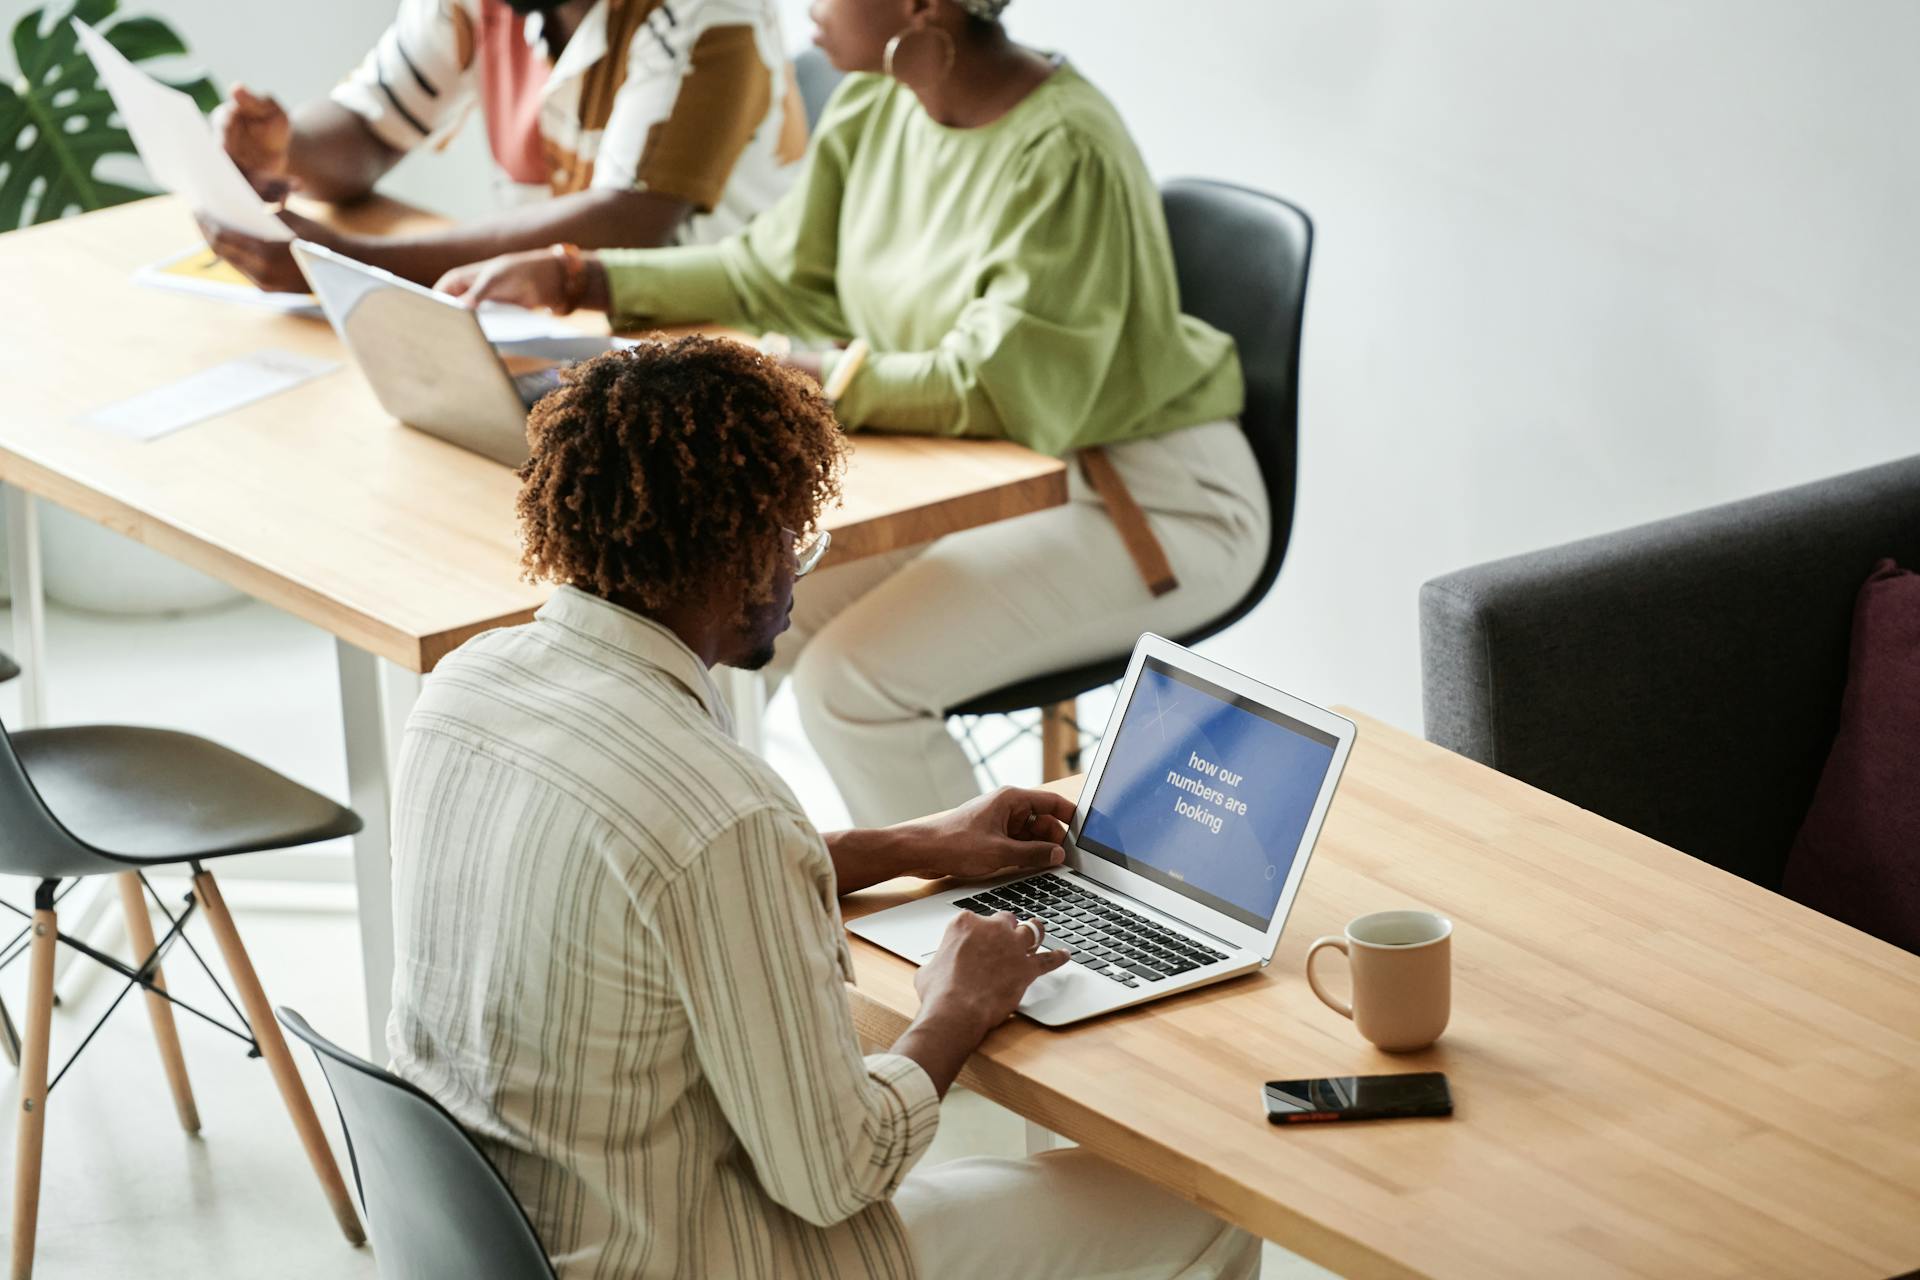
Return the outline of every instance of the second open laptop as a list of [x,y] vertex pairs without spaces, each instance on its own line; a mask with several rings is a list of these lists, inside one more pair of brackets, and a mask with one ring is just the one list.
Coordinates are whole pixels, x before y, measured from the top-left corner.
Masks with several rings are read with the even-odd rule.
[[1349,720],[1232,671],[1166,639],[1148,633],[1138,643],[1070,824],[1065,866],[1047,872],[949,890],[863,917],[847,926],[853,933],[919,964],[932,956],[956,911],[1013,912],[1044,922],[1045,945],[1066,947],[1073,959],[1033,983],[1018,1010],[1042,1024],[1061,1025],[1252,971],[1271,960],[1354,740],[1356,728]]
[[527,460],[526,415],[532,404],[555,386],[559,364],[590,358],[617,345],[613,339],[592,336],[539,338],[509,343],[490,340],[477,313],[453,298],[307,241],[294,241],[293,252],[331,324],[366,377],[382,407],[401,422],[513,468]]

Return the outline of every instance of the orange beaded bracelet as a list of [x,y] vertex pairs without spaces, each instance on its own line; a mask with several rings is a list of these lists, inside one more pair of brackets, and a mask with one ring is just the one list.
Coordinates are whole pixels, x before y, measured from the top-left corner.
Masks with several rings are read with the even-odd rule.
[[577,309],[583,301],[587,282],[587,267],[585,258],[580,248],[572,243],[558,243],[551,246],[551,252],[560,263],[562,272],[560,304],[552,309],[557,314],[567,314]]

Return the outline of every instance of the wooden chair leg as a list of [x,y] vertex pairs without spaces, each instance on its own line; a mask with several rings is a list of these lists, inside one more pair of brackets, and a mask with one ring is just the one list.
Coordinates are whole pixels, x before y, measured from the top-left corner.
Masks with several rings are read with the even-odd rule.
[[11,1274],[14,1280],[29,1280],[33,1269],[39,1200],[48,1077],[50,1029],[53,1000],[57,918],[50,905],[41,905],[33,915],[29,968],[29,994],[19,1089],[21,1113],[18,1118],[12,1226]]
[[1077,771],[1080,751],[1076,720],[1077,700],[1069,700],[1042,707],[1042,721],[1043,783],[1066,777]]
[[[182,1053],[172,1005],[162,996],[149,990],[146,1000],[154,1035],[179,1119],[184,1130],[190,1134],[200,1132],[200,1121]],[[136,966],[152,953],[156,945],[144,889],[138,872],[124,872],[116,876]],[[164,989],[165,983],[157,965],[152,974],[155,988]]]
[[193,886],[219,945],[261,1053],[272,1074],[288,1112],[341,1229],[352,1244],[363,1244],[365,1235],[343,1179],[269,1003],[213,877],[203,869],[193,876]]

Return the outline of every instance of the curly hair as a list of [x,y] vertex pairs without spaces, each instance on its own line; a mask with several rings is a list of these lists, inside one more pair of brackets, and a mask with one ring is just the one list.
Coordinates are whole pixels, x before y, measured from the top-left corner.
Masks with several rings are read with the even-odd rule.
[[522,486],[517,501],[526,579],[574,586],[605,597],[627,595],[649,609],[697,598],[718,583],[737,588],[742,616],[770,600],[786,531],[805,532],[839,489],[846,448],[831,406],[807,378],[737,342],[697,335],[616,349],[564,371],[560,387],[537,402],[527,424],[532,455],[519,471]]

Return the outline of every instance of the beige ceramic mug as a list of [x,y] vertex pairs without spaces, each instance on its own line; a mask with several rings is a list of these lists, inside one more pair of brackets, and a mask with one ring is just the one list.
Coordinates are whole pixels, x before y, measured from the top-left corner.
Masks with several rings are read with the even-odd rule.
[[[1360,1034],[1383,1050],[1403,1053],[1425,1048],[1437,1040],[1448,1024],[1450,1013],[1450,939],[1453,927],[1447,918],[1427,911],[1397,910],[1366,914],[1348,923],[1342,936],[1319,937],[1306,954],[1306,975],[1313,992],[1330,1007],[1353,1020]],[[1324,948],[1337,948],[1347,955],[1351,972],[1352,1003],[1338,999],[1323,988],[1314,970],[1314,957]]]

